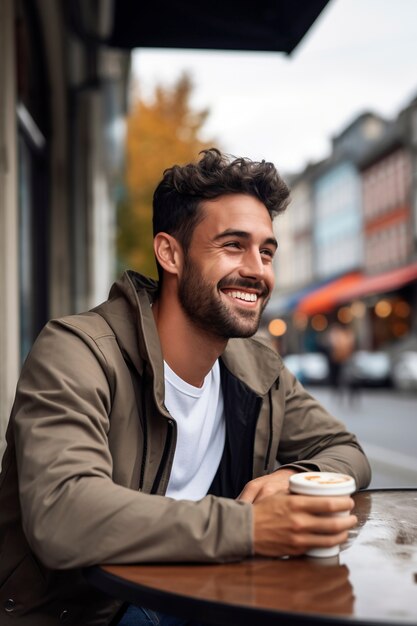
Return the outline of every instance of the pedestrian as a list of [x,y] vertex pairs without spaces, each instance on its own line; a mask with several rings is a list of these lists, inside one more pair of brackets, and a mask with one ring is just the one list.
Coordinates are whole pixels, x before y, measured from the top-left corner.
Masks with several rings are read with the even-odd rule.
[[369,485],[370,467],[356,437],[313,399],[285,367],[278,353],[254,336],[274,285],[273,260],[277,246],[271,220],[288,205],[289,190],[271,163],[229,158],[213,148],[204,152],[199,162],[167,169],[154,194],[154,247],[159,283],[129,270],[111,289],[108,300],[91,311],[49,322],[38,337],[23,367],[10,420],[0,485],[0,600],[2,625],[53,626],[64,616],[67,624],[82,626],[114,624],[184,624],[172,617],[152,613],[125,605],[91,588],[83,577],[81,568],[102,563],[173,562],[220,562],[237,560],[254,555],[281,556],[302,555],[311,546],[332,546],[346,540],[348,531],[357,523],[354,515],[334,517],[328,514],[353,508],[351,498],[313,498],[288,494],[289,476],[306,470],[341,471],[353,475],[359,488]]
[[337,323],[333,323],[329,328],[325,341],[325,349],[329,363],[329,380],[331,387],[341,399],[345,390],[352,401],[358,390],[355,382],[349,373],[349,366],[350,360],[354,352],[356,342],[353,330],[350,326]]

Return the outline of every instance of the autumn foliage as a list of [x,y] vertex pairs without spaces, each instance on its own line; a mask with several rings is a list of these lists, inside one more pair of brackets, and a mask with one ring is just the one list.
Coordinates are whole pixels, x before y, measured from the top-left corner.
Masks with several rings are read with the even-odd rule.
[[132,107],[127,120],[125,195],[119,206],[118,215],[118,255],[121,268],[129,267],[150,276],[157,277],[153,255],[152,240],[152,200],[154,189],[161,179],[163,171],[174,164],[184,164],[197,159],[200,150],[212,146],[214,142],[205,142],[200,138],[201,131],[208,114],[208,110],[194,111],[190,103],[193,87],[191,80],[187,74],[183,74],[171,88],[166,88],[160,85],[156,87],[151,101],[146,101],[142,98],[137,98]]

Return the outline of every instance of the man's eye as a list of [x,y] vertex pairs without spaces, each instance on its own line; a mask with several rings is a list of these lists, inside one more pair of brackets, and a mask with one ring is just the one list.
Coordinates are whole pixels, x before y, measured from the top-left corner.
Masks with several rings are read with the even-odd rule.
[[228,242],[224,244],[224,247],[228,247],[235,248],[239,249],[241,247],[239,242]]
[[262,251],[261,249],[261,254],[271,258],[271,260],[274,256],[275,252],[273,250],[269,249],[263,249]]

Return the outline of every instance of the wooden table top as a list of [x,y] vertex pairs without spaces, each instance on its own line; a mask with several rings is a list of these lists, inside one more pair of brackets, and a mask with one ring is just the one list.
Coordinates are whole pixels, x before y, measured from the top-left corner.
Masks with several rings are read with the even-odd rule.
[[332,623],[379,624],[389,625],[412,624],[417,625],[417,489],[365,491],[355,495],[355,512],[359,520],[358,526],[350,534],[348,542],[343,545],[339,557],[328,559],[314,559],[306,557],[283,559],[249,559],[238,563],[224,564],[106,565],[89,569],[86,574],[90,582],[110,594],[133,603],[178,616],[197,619],[212,624],[267,625]]

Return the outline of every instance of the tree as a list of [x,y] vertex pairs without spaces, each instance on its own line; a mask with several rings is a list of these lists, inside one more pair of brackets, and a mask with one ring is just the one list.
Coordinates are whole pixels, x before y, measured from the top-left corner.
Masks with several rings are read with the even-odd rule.
[[183,74],[171,89],[158,85],[155,89],[152,100],[148,102],[139,97],[132,107],[127,120],[126,161],[126,195],[119,205],[118,216],[118,253],[120,266],[129,267],[150,276],[157,276],[152,247],[152,200],[154,189],[162,177],[163,171],[174,164],[183,164],[197,159],[200,151],[213,145],[214,142],[206,142],[201,139],[200,133],[208,115],[208,110],[194,111],[190,103],[193,87],[192,81],[187,74]]

